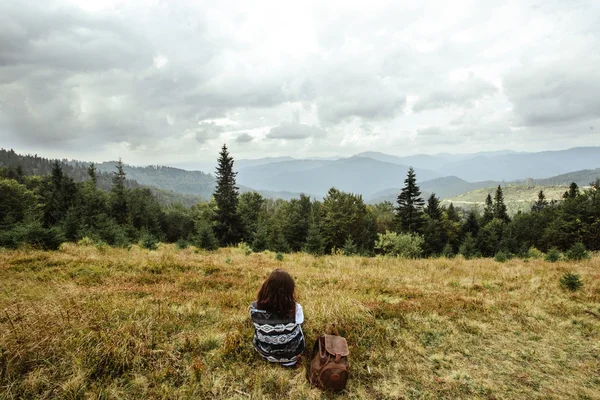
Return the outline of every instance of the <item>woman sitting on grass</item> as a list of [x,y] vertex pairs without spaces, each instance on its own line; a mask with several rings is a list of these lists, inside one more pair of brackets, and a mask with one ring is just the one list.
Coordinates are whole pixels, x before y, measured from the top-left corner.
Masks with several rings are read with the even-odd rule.
[[279,363],[284,366],[289,367],[295,366],[299,356],[305,348],[305,339],[300,325],[304,322],[303,308],[295,300],[295,284],[293,279],[285,270],[277,269],[272,272],[259,291],[257,300],[250,307],[250,315],[255,328],[253,343],[256,350],[262,357],[271,362]]

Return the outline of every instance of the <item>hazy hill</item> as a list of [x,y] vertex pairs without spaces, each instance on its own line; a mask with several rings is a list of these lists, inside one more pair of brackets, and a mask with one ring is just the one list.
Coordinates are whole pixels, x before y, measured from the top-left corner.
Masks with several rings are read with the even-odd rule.
[[[150,186],[173,192],[189,195],[197,196],[198,199],[206,201],[211,198],[215,187],[215,176],[199,171],[189,171],[173,167],[157,166],[149,166],[141,167],[137,166],[125,165],[125,171],[128,177],[134,179],[141,184]],[[299,197],[300,193],[280,191],[258,190],[265,198],[281,198],[286,200]],[[98,169],[104,171],[114,171],[116,162],[105,162],[97,165]],[[240,193],[258,191],[250,187],[242,185],[238,185]]]
[[[489,183],[523,180],[530,178],[541,180],[579,170],[595,169],[600,167],[600,147],[581,147],[566,150],[531,153],[506,150],[468,154],[455,154],[443,153],[432,155],[423,154],[403,157],[377,152],[362,152],[353,157],[335,160],[297,160],[277,161],[282,158],[247,160],[239,162],[240,168],[239,181],[245,185],[261,189],[301,192],[309,189],[321,195],[323,186],[332,185],[340,186],[338,178],[345,178],[339,175],[336,166],[345,164],[348,172],[358,177],[356,170],[352,164],[357,162],[344,160],[370,159],[374,161],[363,164],[373,173],[368,180],[375,182],[355,182],[344,187],[351,187],[371,199],[384,198],[401,186],[405,174],[394,168],[401,174],[389,179],[390,164],[401,166],[404,170],[409,165],[417,169],[417,179],[422,182],[439,177],[453,177],[454,181],[442,182],[431,182],[432,188],[424,187],[423,191],[435,192],[442,197],[453,196],[462,192],[484,187]],[[578,173],[574,176],[564,176],[564,180],[544,183],[564,184],[574,180],[579,184],[587,184],[587,175]],[[382,182],[390,182],[388,187],[380,187]],[[376,162],[387,171],[378,170]]]
[[485,180],[508,181],[527,178],[542,179],[576,170],[600,168],[600,147],[582,147],[559,151],[548,151],[536,153],[526,153],[506,154],[494,156],[486,156],[480,155],[474,158],[448,163],[442,167],[446,174],[457,176],[468,181],[481,181]]
[[[209,199],[215,187],[215,179],[212,175],[199,171],[188,171],[172,167],[158,166],[148,166],[142,167],[125,165],[124,168],[128,178],[133,179],[143,185],[154,186],[162,189],[185,194],[191,194],[200,196],[205,199]],[[97,164],[97,168],[101,171],[108,172],[114,172],[116,161],[111,161]]]
[[369,157],[381,161],[411,166],[415,168],[421,168],[435,170],[448,163],[448,158],[439,156],[422,154],[402,157],[399,157],[378,152],[363,152],[356,155],[362,157]]
[[[401,184],[408,170],[408,166],[375,160],[371,158],[355,157],[331,161],[325,160],[305,160],[289,161],[242,169],[238,175],[238,180],[241,184],[267,190],[300,192],[322,196],[326,194],[329,188],[334,187],[347,191],[361,194],[366,197],[386,188]],[[423,169],[416,169],[417,176],[429,179],[439,176],[435,172]]]
[[571,172],[564,174],[545,179],[538,179],[534,181],[538,185],[568,185],[572,182],[576,183],[580,186],[586,186],[593,182],[597,179],[600,179],[600,168],[594,169],[593,170],[589,169]]
[[[507,185],[502,185],[504,199],[510,215],[514,215],[517,211],[529,212],[533,203],[538,197],[539,190],[543,190],[547,200],[561,200],[563,194],[569,189],[568,185],[541,186],[537,185],[511,184]],[[497,186],[492,186],[467,192],[451,198],[445,199],[442,203],[447,205],[451,202],[456,206],[468,209],[475,207],[481,211],[488,193],[493,197]]]
[[[36,155],[21,155],[11,151],[0,149],[0,167],[4,166],[9,167],[21,167],[25,175],[37,175],[44,176],[50,174],[54,160],[40,157]],[[160,188],[141,184],[137,181],[128,176],[125,182],[127,188],[147,187],[151,190],[159,202],[164,205],[179,203],[189,206],[196,204],[204,199],[201,196],[174,192]],[[82,182],[88,180],[87,167],[89,163],[64,160],[60,160],[65,174],[74,179],[75,182]],[[98,187],[103,190],[108,191],[111,186],[111,181],[115,163],[111,163],[111,169],[98,169]]]
[[[447,176],[418,183],[422,192],[422,197],[427,198],[431,193],[435,193],[437,197],[443,199],[455,196],[473,190],[497,185],[499,182],[492,181],[468,182],[455,176]],[[399,187],[387,189],[373,194],[369,199],[369,203],[375,203],[383,201],[394,201],[402,188]]]
[[361,156],[367,156],[379,160],[404,165],[411,165],[416,168],[425,168],[433,170],[441,176],[455,176],[469,182],[473,182],[490,180],[497,181],[511,181],[528,178],[543,179],[577,170],[600,168],[600,147],[581,147],[566,150],[532,153],[508,151],[488,152],[483,152],[471,154],[451,154],[445,153],[433,155],[420,155],[401,157],[375,152],[368,152],[360,153]]
[[269,164],[287,161],[293,161],[297,159],[287,156],[283,157],[270,157],[255,159],[242,159],[234,161],[234,165],[235,169],[239,171],[244,168],[254,167]]

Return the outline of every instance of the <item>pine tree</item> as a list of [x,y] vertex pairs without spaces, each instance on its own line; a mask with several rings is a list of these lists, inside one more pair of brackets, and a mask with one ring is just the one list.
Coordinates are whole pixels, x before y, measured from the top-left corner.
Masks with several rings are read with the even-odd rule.
[[454,222],[460,222],[460,217],[458,213],[453,205],[453,203],[451,203],[448,208],[446,212],[448,220]]
[[317,256],[324,254],[325,244],[323,238],[320,232],[319,226],[313,221],[309,226],[306,243],[303,250],[308,253]]
[[573,181],[570,185],[569,190],[564,193],[563,196],[564,199],[571,199],[576,198],[579,194],[579,190],[578,185],[574,182]]
[[203,224],[198,230],[198,234],[196,236],[194,241],[197,246],[203,249],[211,251],[218,249],[219,245],[218,240],[217,240],[211,227],[207,224]]
[[254,232],[251,247],[254,252],[261,252],[267,249],[269,244],[268,228],[266,223],[263,221],[259,221],[257,225],[256,231]]
[[68,210],[73,203],[76,193],[76,187],[72,179],[68,177],[64,174],[62,166],[57,159],[52,165],[50,176],[46,179],[44,194],[43,193],[44,201],[43,211],[44,219],[44,223],[47,227],[55,224],[63,220],[66,216]]
[[119,160],[115,168],[117,169],[112,178],[111,195],[111,211],[112,215],[119,224],[123,225],[127,223],[128,215],[128,210],[125,184],[126,174],[124,170],[124,165],[120,157]]
[[51,174],[51,179],[52,185],[54,190],[59,191],[62,185],[63,180],[64,176],[62,167],[59,161],[55,160],[52,165]]
[[224,246],[235,244],[239,242],[243,235],[243,228],[237,211],[238,199],[238,187],[236,187],[236,177],[237,173],[233,171],[234,160],[230,155],[225,144],[224,144],[219,155],[216,176],[217,185],[214,194],[215,201],[217,205],[217,209],[215,217],[215,233],[221,245]]
[[492,198],[490,194],[488,192],[488,195],[486,199],[481,222],[482,222],[481,225],[484,226],[488,223],[492,221],[494,217],[494,210]]
[[442,211],[440,207],[440,201],[433,192],[428,199],[427,206],[424,211],[426,215],[428,215],[431,220],[440,220],[442,217]]
[[510,218],[507,212],[507,208],[504,202],[502,189],[500,185],[498,185],[495,195],[493,207],[494,212],[493,213],[495,218],[499,219],[506,223],[510,222]]
[[397,205],[396,209],[395,222],[398,232],[419,233],[422,231],[423,221],[423,210],[424,200],[420,197],[421,193],[419,186],[416,183],[416,176],[412,167],[410,167],[405,180],[405,186],[402,190],[397,199]]
[[462,227],[462,231],[465,236],[467,233],[471,233],[473,237],[476,237],[479,231],[479,221],[477,213],[473,210],[471,210],[467,215],[467,217]]
[[96,167],[94,163],[91,163],[87,169],[88,176],[90,177],[90,181],[94,188],[95,187],[97,186],[97,171]]
[[540,190],[537,201],[533,204],[532,209],[532,211],[537,212],[541,211],[548,206],[548,202],[543,192],[543,190]]
[[358,249],[351,236],[348,236],[342,248],[342,254],[346,256],[350,256],[358,254]]

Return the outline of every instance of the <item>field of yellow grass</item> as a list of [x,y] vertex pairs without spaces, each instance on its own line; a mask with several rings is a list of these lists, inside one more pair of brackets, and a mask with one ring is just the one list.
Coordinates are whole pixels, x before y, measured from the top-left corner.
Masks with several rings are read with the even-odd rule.
[[[274,253],[246,254],[236,247],[208,253],[161,244],[158,250],[98,248],[65,244],[59,252],[25,251],[0,251],[0,399],[23,398],[114,399],[175,398],[301,399],[340,398],[392,399],[443,398],[529,399],[534,398],[600,398],[600,256],[580,263],[548,263],[541,260],[511,260],[503,264],[490,260],[437,259],[417,260],[331,256],[317,258],[304,254],[285,255],[284,261],[276,261]],[[252,349],[248,307],[266,276],[277,266],[288,270],[296,280],[298,296],[307,316],[304,329],[309,345],[333,321],[350,344],[351,379],[346,392],[338,396],[328,395],[308,386],[305,367],[289,370],[263,362]],[[561,290],[559,279],[566,270],[579,273],[585,285],[579,292]]]

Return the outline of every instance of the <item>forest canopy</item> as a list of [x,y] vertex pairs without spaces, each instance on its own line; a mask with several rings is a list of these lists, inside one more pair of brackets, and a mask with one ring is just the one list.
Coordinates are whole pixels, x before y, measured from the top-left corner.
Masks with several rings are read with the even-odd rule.
[[507,213],[501,184],[488,196],[483,212],[442,205],[435,193],[423,200],[414,169],[410,169],[395,203],[387,201],[372,205],[364,203],[362,196],[332,188],[322,200],[303,195],[290,200],[268,199],[256,192],[239,193],[236,183],[235,161],[224,145],[219,158],[213,197],[207,201],[190,201],[171,196],[171,202],[161,199],[162,194],[128,179],[124,163],[120,160],[115,163],[113,172],[102,172],[93,164],[77,165],[64,161],[43,159],[36,156],[21,156],[11,151],[3,151],[0,170],[0,246],[12,248],[27,245],[56,250],[62,242],[87,240],[93,243],[124,247],[135,244],[154,249],[159,242],[175,243],[183,247],[192,245],[209,250],[241,243],[255,251],[297,252],[302,251],[317,255],[335,252],[370,256],[384,254],[411,257],[441,256],[492,257],[498,254],[528,256],[533,248],[546,252],[552,249],[565,252],[577,245],[589,250],[600,250],[600,180],[592,181],[590,190],[582,190],[573,182],[561,201],[547,202],[542,190],[530,212],[520,212],[511,217]]

